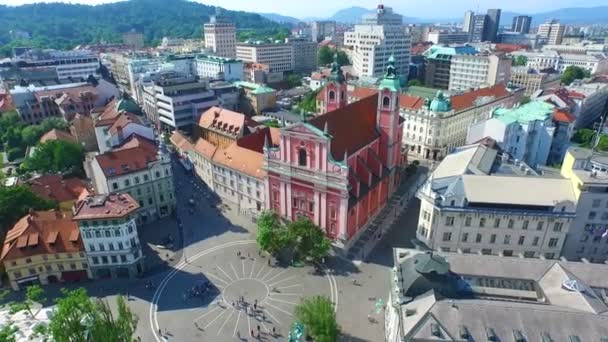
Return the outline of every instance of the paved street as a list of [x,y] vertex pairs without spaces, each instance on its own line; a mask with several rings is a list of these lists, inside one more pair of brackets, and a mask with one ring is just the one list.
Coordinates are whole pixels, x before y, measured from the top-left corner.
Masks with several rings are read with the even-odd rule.
[[[384,313],[376,310],[375,302],[380,299],[386,300],[389,287],[389,271],[392,266],[391,246],[411,246],[418,215],[418,201],[414,199],[406,211],[400,213],[390,232],[384,236],[364,262],[352,262],[342,258],[330,258],[328,262],[329,270],[324,274],[315,274],[310,267],[283,267],[258,252],[255,243],[255,224],[250,217],[240,215],[220,202],[217,197],[178,164],[174,164],[175,183],[177,192],[177,217],[164,219],[153,224],[140,227],[140,233],[145,249],[147,272],[143,279],[90,282],[81,284],[94,296],[108,298],[112,304],[114,295],[128,293],[130,305],[139,318],[137,335],[144,341],[239,341],[284,341],[294,318],[294,308],[301,298],[314,295],[327,295],[336,304],[338,321],[344,332],[342,341],[380,341],[384,339]],[[49,300],[59,293],[59,286],[49,286],[47,290]],[[161,240],[170,234],[173,239],[173,246],[159,246]],[[194,213],[190,213],[189,199],[195,195]],[[146,289],[144,284],[149,280],[153,282],[155,289]],[[182,221],[183,233],[179,228],[176,218]],[[370,323],[367,317],[373,317],[378,323]]]

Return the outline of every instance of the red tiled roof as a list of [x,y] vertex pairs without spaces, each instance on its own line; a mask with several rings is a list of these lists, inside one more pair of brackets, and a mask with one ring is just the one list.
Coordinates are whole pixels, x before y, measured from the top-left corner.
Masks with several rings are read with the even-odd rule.
[[497,43],[499,44],[495,44],[495,49],[497,52],[501,52],[510,53],[516,51],[522,50],[526,50],[530,47],[528,45],[514,44],[509,44]]
[[458,112],[470,108],[475,107],[475,102],[478,98],[485,97],[493,97],[497,99],[509,96],[510,94],[509,92],[503,84],[498,84],[491,87],[483,88],[478,89],[473,91],[455,95],[450,98],[452,105],[453,109]]
[[316,117],[308,122],[310,124],[323,131],[326,123],[328,124],[329,134],[333,137],[331,141],[331,153],[335,160],[342,160],[345,152],[352,153],[379,137],[376,126],[377,96],[369,96],[346,106],[325,114]]
[[99,155],[95,157],[106,177],[113,177],[122,175],[146,169],[148,167],[148,163],[157,160],[157,154],[158,150],[155,144],[144,138],[134,135],[127,140],[122,146],[112,151]]
[[251,120],[243,114],[214,106],[210,108],[201,115],[198,125],[204,128],[223,132],[230,135],[237,136],[243,133],[244,128],[248,125],[254,126],[257,124],[250,122]]
[[429,42],[420,42],[422,43],[418,43],[411,46],[410,54],[413,56],[416,55],[422,55],[429,47],[433,45],[433,43]]
[[406,94],[401,94],[400,97],[399,102],[400,108],[404,109],[413,110],[417,110],[421,108],[424,104],[425,103],[425,99],[421,97],[408,95]]
[[34,95],[39,102],[44,97],[50,97],[55,100],[59,100],[59,104],[62,102],[70,100],[74,102],[81,102],[82,96],[89,94],[96,97],[97,91],[95,87],[91,85],[85,85],[81,86],[49,90],[44,90],[36,91]]
[[53,211],[42,211],[40,212],[33,212],[20,219],[7,233],[0,258],[2,261],[13,260],[38,255],[62,253],[76,253],[84,251],[84,247],[77,224],[72,220],[71,215],[65,213]]
[[569,97],[579,99],[585,99],[586,97],[587,96],[583,94],[573,90],[568,90]]
[[356,87],[353,91],[349,91],[348,94],[349,97],[360,99],[370,96],[378,94],[378,90],[374,88]]
[[560,122],[569,123],[571,123],[575,121],[575,117],[571,114],[565,111],[559,109],[555,109],[554,111],[553,120]]
[[132,213],[140,207],[138,203],[128,194],[101,194],[103,195],[90,196],[80,201],[76,204],[74,220],[107,219],[112,218],[120,218]]
[[199,138],[196,143],[194,147],[194,150],[198,153],[204,156],[209,159],[211,159],[216,151],[217,150],[217,146],[216,146],[204,139],[200,138]]
[[116,133],[119,129],[122,129],[131,123],[136,123],[141,124],[142,122],[140,118],[136,115],[132,113],[125,112],[120,114],[110,128],[109,131],[112,135]]
[[74,143],[76,143],[76,140],[74,136],[67,132],[60,130],[56,129],[52,129],[46,133],[40,138],[39,142],[42,143],[55,140],[60,140],[69,142]]
[[[424,98],[409,95],[405,94],[401,94],[399,102],[400,108],[404,109],[415,110],[421,108],[424,103]],[[367,97],[375,95],[379,92],[376,88],[358,87],[353,90],[348,92],[348,97],[360,100]],[[317,96],[317,100],[324,101],[325,91],[320,91]]]
[[89,193],[86,182],[76,178],[63,179],[61,175],[46,175],[27,181],[27,183],[32,191],[40,197],[51,200],[55,200],[59,202],[72,201],[78,200],[81,197]]
[[189,139],[185,136],[179,131],[175,130],[171,136],[170,139],[171,143],[179,150],[184,152],[189,151],[193,149],[193,146]]
[[272,132],[270,128],[264,128],[239,139],[235,142],[224,149],[218,149],[213,156],[213,161],[224,166],[228,167],[253,177],[261,178],[265,175],[263,168],[263,149],[266,139],[269,144],[273,141],[278,140],[277,136],[273,138],[273,134],[278,134],[277,131]]
[[117,105],[118,99],[114,99],[107,104],[104,110],[97,119],[95,126],[105,126],[113,124],[117,119],[120,114],[117,109]]

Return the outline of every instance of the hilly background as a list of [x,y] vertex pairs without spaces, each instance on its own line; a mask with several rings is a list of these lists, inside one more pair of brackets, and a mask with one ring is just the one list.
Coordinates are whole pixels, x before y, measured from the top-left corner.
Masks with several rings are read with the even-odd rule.
[[[548,19],[559,18],[562,23],[571,24],[585,24],[608,23],[608,6],[600,6],[602,7],[576,8],[566,8],[540,13],[519,13],[503,11],[501,15],[501,26],[510,26],[514,16],[521,15],[530,15],[533,17],[532,24],[537,25]],[[372,13],[376,10],[355,6],[342,9],[338,11],[328,18],[314,17],[302,18],[302,21],[321,20],[327,19],[345,23],[359,23],[363,14]],[[404,16],[404,23],[435,23],[439,22],[443,23],[458,22],[462,22],[464,14],[464,10],[462,15],[449,18],[439,18],[427,17],[421,18]],[[291,23],[298,22],[297,18],[283,16],[275,14],[261,14],[272,20],[281,21]]]
[[[209,16],[215,13],[215,7],[184,0],[132,0],[94,6],[75,4],[53,3],[43,3],[13,7],[0,5],[0,56],[9,54],[13,46],[32,46],[59,48],[72,48],[77,45],[101,42],[121,42],[121,34],[132,29],[143,32],[147,43],[156,44],[165,36],[191,38],[202,38],[202,24],[209,20]],[[279,24],[258,14],[239,11],[224,11],[225,15],[236,24],[241,37],[246,38],[258,35],[279,36],[286,35],[289,31]],[[27,41],[12,41],[10,31],[21,30],[30,33],[32,39]]]

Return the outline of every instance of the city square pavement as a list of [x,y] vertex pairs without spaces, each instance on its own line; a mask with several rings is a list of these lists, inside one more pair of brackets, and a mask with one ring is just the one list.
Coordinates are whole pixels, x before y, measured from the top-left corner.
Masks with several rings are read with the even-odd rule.
[[[327,272],[316,274],[309,266],[299,267],[277,265],[264,254],[260,254],[255,244],[255,224],[251,217],[240,215],[236,209],[221,203],[216,196],[192,175],[185,173],[180,164],[174,164],[177,205],[177,216],[138,228],[145,249],[146,265],[151,265],[142,279],[90,281],[85,283],[53,285],[45,287],[49,303],[58,296],[61,285],[67,288],[85,287],[92,296],[109,299],[111,306],[117,294],[128,295],[128,303],[139,319],[136,335],[143,341],[285,341],[290,327],[294,321],[294,307],[303,298],[315,295],[327,295],[336,305],[338,323],[342,329],[341,341],[384,341],[384,313],[375,306],[378,299],[386,300],[389,289],[389,270],[393,266],[391,248],[412,246],[410,240],[414,235],[418,213],[416,199],[401,213],[389,234],[385,235],[365,261],[354,263],[339,257],[327,258]],[[159,240],[170,234],[175,238],[173,248],[158,248]],[[204,282],[211,286],[201,294]],[[191,198],[195,198],[195,206],[188,205]],[[152,282],[153,288],[146,288],[146,282]],[[250,337],[252,329],[256,337]],[[178,218],[183,228],[179,229]],[[197,285],[200,291],[195,294]]]

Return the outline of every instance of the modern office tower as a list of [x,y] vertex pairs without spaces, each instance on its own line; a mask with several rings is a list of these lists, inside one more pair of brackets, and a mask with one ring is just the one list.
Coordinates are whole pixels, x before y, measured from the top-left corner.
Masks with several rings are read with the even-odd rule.
[[514,16],[512,24],[511,31],[520,33],[524,34],[528,34],[529,33],[532,17],[528,16]]
[[236,29],[234,24],[229,21],[226,17],[222,15],[220,9],[216,7],[216,14],[210,18],[210,22],[205,24],[203,28],[204,32],[204,36],[205,48],[211,50],[216,55],[221,57],[232,58],[236,58]]
[[538,35],[542,37],[547,38],[547,44],[561,44],[563,37],[565,29],[565,25],[559,23],[559,21],[554,19],[551,19],[540,25],[538,31]]
[[462,31],[470,33],[472,30],[472,26],[474,19],[474,15],[476,14],[472,11],[466,11],[464,15],[464,19],[463,24]]
[[485,27],[485,41],[496,42],[497,40],[497,34],[499,30],[499,26],[501,13],[501,9],[489,9],[486,15],[487,19],[487,23]]

